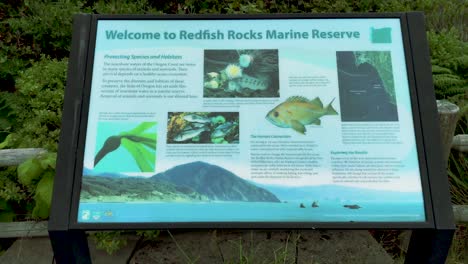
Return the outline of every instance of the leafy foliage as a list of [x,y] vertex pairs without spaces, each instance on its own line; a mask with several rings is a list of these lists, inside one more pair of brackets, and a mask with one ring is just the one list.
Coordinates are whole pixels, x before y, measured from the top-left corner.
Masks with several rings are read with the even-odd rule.
[[0,222],[10,222],[14,220],[16,216],[16,215],[12,208],[8,203],[6,200],[0,198]]
[[468,7],[468,2],[464,1],[452,0],[381,0],[377,1],[359,1],[362,2],[372,2],[378,5],[377,11],[382,12],[423,11],[426,17],[426,23],[428,27],[436,32],[440,32],[451,27],[457,28],[459,34],[458,37],[466,40],[467,35],[466,28],[466,11]]
[[136,14],[134,13],[143,14],[161,14],[163,13],[152,7],[150,3],[146,0],[126,1],[105,1],[101,0],[94,3],[92,10],[94,13],[103,14]]
[[104,249],[108,254],[112,254],[127,244],[127,240],[123,237],[122,236],[123,231],[109,231],[107,232],[97,232],[92,234],[91,236],[96,244],[96,248],[100,249]]
[[454,96],[460,94],[465,94],[468,90],[468,81],[461,78],[461,77],[454,74],[433,74],[433,79],[436,90],[436,96],[441,99]]
[[67,0],[51,1],[40,0],[30,1],[26,0],[17,15],[10,18],[6,21],[9,27],[11,35],[19,39],[30,47],[36,56],[44,53],[57,58],[68,56],[69,50],[69,45],[71,41],[72,23],[72,15],[80,12],[83,5],[80,1]]
[[[431,59],[433,65],[432,70],[436,96],[439,99],[448,99],[457,104],[460,108],[460,120],[457,125],[457,133],[467,133],[468,121],[468,56],[468,43],[461,41],[458,37],[457,29],[452,28],[449,30],[443,30],[440,34],[433,31],[428,32],[428,38],[431,49]],[[464,167],[468,166],[468,161],[465,155],[464,159],[457,159],[458,164],[455,166],[449,166],[449,175],[459,177],[461,176],[457,173],[459,166]],[[451,163],[455,162],[452,159]]]
[[48,218],[52,197],[53,184],[54,176],[54,170],[49,170],[44,173],[42,179],[38,183],[35,192],[34,199],[36,203],[34,208],[31,215],[35,218],[46,219]]
[[38,183],[36,182],[41,178],[43,171],[43,170],[40,163],[37,159],[29,159],[18,166],[18,181],[22,184],[26,186],[32,186]]
[[31,198],[34,200],[34,207],[32,210],[32,217],[38,219],[48,219],[50,207],[52,197],[53,183],[55,168],[56,153],[45,153],[24,162],[18,166],[18,181],[22,184],[27,187]]
[[21,184],[18,181],[15,167],[8,167],[0,169],[0,199],[4,199],[5,201],[9,201],[18,202],[27,200],[28,196],[26,188],[23,188]]
[[[12,125],[15,123],[15,116],[11,108],[7,102],[8,101],[4,98],[0,97],[0,143],[1,143],[3,142],[10,133]],[[2,148],[1,144],[0,145],[0,149]]]
[[430,30],[427,35],[428,37],[429,44],[431,48],[431,59],[432,64],[451,69],[454,73],[465,74],[465,78],[466,77],[468,66],[468,43],[463,41],[458,37],[459,33],[455,28],[445,29],[440,32],[435,32],[434,30]]
[[[111,255],[126,245],[127,241],[124,235],[130,232],[118,231],[107,231],[103,232],[96,232],[91,235],[91,237],[96,244],[96,248],[107,251],[106,252]],[[142,246],[144,242],[152,241],[156,240],[160,234],[160,230],[140,230],[136,231],[136,235],[140,237],[140,239],[136,246]]]
[[66,80],[67,60],[51,60],[46,57],[42,57],[40,61],[36,62],[29,68],[20,74],[17,82],[18,88],[14,98],[10,97],[16,103],[12,106],[13,112],[16,116],[17,125],[15,126],[8,143],[8,147],[16,148],[27,147],[40,147],[53,151],[57,151],[57,144],[60,131],[64,88]]
[[[55,167],[56,153],[43,153],[34,158],[27,160],[18,166],[17,170],[18,174],[13,174],[15,167],[10,167],[5,170],[0,171],[0,208],[0,222],[3,217],[11,216],[11,212],[20,217],[15,217],[19,220],[30,219],[47,219],[49,215],[53,186],[53,181],[55,173]],[[2,202],[3,201],[12,206],[6,207],[9,210],[3,209]]]
[[61,0],[52,1],[46,0],[26,0],[24,1],[9,1],[0,3],[0,44],[0,91],[8,91],[13,92],[15,88],[15,80],[23,69],[31,66],[32,62],[40,60],[43,55],[61,60],[69,55],[72,32],[72,19],[74,14],[83,13],[116,14],[147,13],[157,14],[162,12],[155,10],[147,0],[128,1],[107,1],[103,0],[95,1]]
[[160,230],[141,230],[136,232],[137,235],[142,237],[145,240],[154,240],[158,238],[160,234]]

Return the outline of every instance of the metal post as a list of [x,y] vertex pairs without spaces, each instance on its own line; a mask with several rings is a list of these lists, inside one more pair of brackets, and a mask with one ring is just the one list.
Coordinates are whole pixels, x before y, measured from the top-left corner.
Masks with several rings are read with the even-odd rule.
[[53,250],[54,254],[55,263],[60,264],[90,264],[92,263],[88,246],[88,243],[85,231],[81,230],[69,230],[67,231],[49,231],[49,235]]
[[58,152],[57,166],[48,227],[49,234],[56,263],[61,264],[86,264],[91,263],[90,255],[86,235],[84,230],[69,230],[69,223],[73,221],[70,218],[70,213],[72,206],[72,197],[75,173],[76,153],[78,141],[83,86],[85,82],[86,59],[88,50],[89,36],[92,15],[80,14],[74,16],[72,42],[67,79],[67,87],[65,91],[64,106],[62,127]]
[[448,254],[452,241],[455,229],[440,230],[434,229],[424,229],[420,230],[413,230],[410,241],[407,254],[405,260],[405,264],[415,263],[420,264],[428,263],[432,264],[439,263],[443,264],[446,261]]

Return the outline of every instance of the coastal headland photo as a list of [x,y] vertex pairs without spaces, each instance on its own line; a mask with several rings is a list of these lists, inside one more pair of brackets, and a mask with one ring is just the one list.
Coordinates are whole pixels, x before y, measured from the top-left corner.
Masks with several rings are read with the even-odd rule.
[[[139,216],[138,221],[174,221],[178,222],[207,221],[311,221],[389,221],[420,221],[424,215],[424,209],[418,192],[404,192],[376,190],[335,185],[297,186],[262,184],[243,178],[224,167],[201,161],[197,161],[178,165],[149,177],[127,175],[115,173],[98,173],[91,170],[84,170],[80,199],[83,210],[90,206],[98,205],[107,210],[122,212],[119,217],[108,217],[106,221],[117,221],[125,222],[135,216]],[[137,209],[145,207],[144,211]]]

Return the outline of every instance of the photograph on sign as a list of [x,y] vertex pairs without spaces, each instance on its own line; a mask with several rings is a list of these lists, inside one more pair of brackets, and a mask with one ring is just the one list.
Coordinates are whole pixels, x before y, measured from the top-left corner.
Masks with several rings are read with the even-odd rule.
[[89,109],[77,223],[144,223],[269,222],[425,222],[426,218],[402,33],[399,19],[393,18],[353,19],[254,19],[210,20],[97,20]]
[[342,121],[398,121],[398,116],[395,95],[391,57],[390,51],[337,51],[337,60],[338,78],[339,82],[340,98],[346,98],[346,100],[340,100],[341,104],[342,113],[341,117]]
[[167,144],[176,143],[188,144],[192,143],[207,144],[221,144],[235,144],[239,143],[239,112],[201,112],[197,113],[186,112],[182,113],[169,113],[168,122]]
[[258,97],[279,97],[279,79],[278,50],[205,50],[204,61],[205,82],[204,83],[204,97],[247,97],[251,98]]

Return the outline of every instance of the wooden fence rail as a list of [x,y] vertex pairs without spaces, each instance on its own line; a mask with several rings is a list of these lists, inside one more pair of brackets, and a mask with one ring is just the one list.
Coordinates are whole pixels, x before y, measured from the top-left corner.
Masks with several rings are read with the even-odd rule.
[[[441,135],[445,160],[447,161],[450,153],[450,149],[454,149],[461,152],[468,152],[468,134],[453,136],[458,118],[459,107],[447,101],[437,101],[441,131]],[[0,238],[21,237],[28,237],[47,236],[47,221],[41,221],[39,222],[31,221],[23,222],[0,223]],[[32,157],[46,152],[46,150],[39,148],[26,148],[24,149],[14,149],[0,150],[0,167],[5,166],[12,166],[17,165]],[[453,210],[456,223],[468,223],[468,205],[453,205]]]
[[457,135],[453,137],[452,146],[452,148],[458,151],[463,152],[468,152],[468,135],[464,134],[462,135]]
[[11,166],[15,166],[20,164],[30,158],[46,152],[46,150],[41,148],[24,148],[22,149],[10,149],[0,150],[0,167]]

